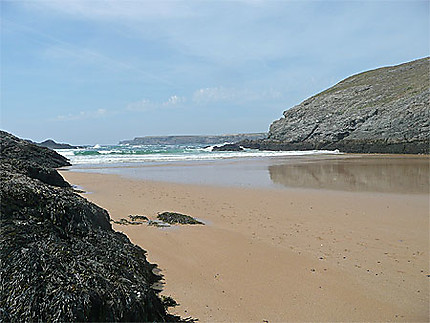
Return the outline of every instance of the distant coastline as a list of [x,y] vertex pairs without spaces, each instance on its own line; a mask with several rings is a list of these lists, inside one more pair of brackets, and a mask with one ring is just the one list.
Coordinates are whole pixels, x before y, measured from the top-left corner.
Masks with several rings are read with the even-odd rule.
[[131,140],[123,140],[119,142],[119,144],[140,145],[158,145],[162,144],[179,145],[191,145],[195,144],[210,145],[235,142],[245,140],[254,140],[263,139],[267,137],[267,133],[245,133],[243,134],[234,134],[212,135],[181,135],[159,136],[151,136],[137,137]]

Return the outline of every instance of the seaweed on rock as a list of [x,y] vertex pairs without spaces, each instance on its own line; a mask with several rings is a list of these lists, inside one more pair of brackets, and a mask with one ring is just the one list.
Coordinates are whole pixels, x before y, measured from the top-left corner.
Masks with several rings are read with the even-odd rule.
[[[24,322],[33,321],[61,322],[70,321],[182,321],[179,317],[171,315],[166,311],[166,304],[162,301],[153,285],[160,281],[162,277],[153,273],[155,266],[147,261],[144,250],[130,242],[126,236],[111,229],[108,212],[74,193],[72,188],[50,185],[26,170],[29,166],[19,150],[40,152],[39,147],[35,148],[15,137],[10,140],[10,135],[4,136],[1,131],[2,146],[7,140],[8,151],[3,149],[0,161],[0,179],[2,183],[0,190],[1,211],[0,236],[1,253],[0,284],[0,321]],[[58,173],[49,166],[49,157],[43,156],[39,165],[36,158],[31,158],[32,167],[46,168],[49,173]],[[14,156],[8,155],[7,151],[22,157],[16,164]]]
[[162,221],[169,224],[192,224],[190,225],[199,224],[203,225],[205,224],[201,222],[190,216],[174,212],[162,212],[157,215],[157,218]]

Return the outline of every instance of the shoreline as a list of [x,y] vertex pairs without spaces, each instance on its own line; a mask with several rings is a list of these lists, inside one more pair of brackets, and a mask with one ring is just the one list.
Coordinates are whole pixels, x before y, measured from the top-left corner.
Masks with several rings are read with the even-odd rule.
[[221,187],[159,182],[126,178],[117,175],[59,171],[70,182],[92,192],[83,196],[108,210],[113,220],[125,218],[130,214],[144,215],[153,218],[157,212],[172,211],[183,213],[204,220],[208,226],[185,226],[163,229],[142,225],[113,225],[114,229],[124,232],[133,242],[148,251],[147,259],[158,264],[166,281],[162,294],[172,296],[180,305],[172,313],[198,318],[202,321],[352,321],[427,321],[429,317],[428,306],[428,207],[428,195],[416,194],[360,193],[303,189],[276,189]]

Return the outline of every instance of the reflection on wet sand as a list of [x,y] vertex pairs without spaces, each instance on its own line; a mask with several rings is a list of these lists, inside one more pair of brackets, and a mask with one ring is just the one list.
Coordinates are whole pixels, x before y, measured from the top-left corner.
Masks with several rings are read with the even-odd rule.
[[419,193],[424,194],[429,193],[429,157],[389,156],[345,156],[347,157],[313,159],[305,161],[295,162],[278,165],[272,165],[268,167],[271,179],[274,183],[293,188],[307,188],[339,190],[395,193]]

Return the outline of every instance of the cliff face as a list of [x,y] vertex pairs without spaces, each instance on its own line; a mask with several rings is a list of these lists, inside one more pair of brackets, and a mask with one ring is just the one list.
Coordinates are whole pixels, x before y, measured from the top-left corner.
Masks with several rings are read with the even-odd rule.
[[387,67],[369,71],[347,78],[334,86],[304,101],[298,105],[284,112],[284,117],[272,123],[267,139],[256,142],[247,142],[244,146],[263,149],[277,150],[338,149],[345,152],[376,153],[429,153],[429,75],[429,57],[392,67]]
[[0,229],[1,263],[0,274],[0,321],[25,322],[120,321],[176,321],[180,318],[169,315],[152,285],[162,278],[152,272],[155,266],[147,262],[144,250],[132,244],[126,236],[112,230],[108,213],[101,208],[76,194],[52,167],[68,165],[68,161],[52,151],[26,142],[1,131],[0,178],[1,182],[0,193],[1,208]]

